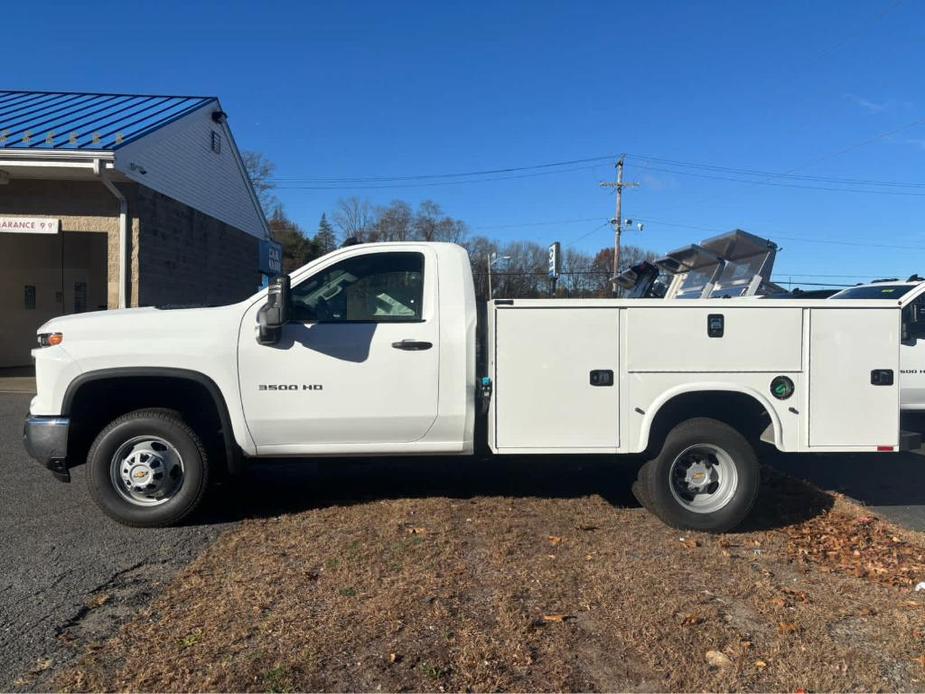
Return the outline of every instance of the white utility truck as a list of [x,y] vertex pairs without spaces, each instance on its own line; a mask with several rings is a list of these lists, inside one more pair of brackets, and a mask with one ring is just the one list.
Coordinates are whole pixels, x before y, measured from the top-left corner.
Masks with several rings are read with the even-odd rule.
[[889,300],[897,302],[914,293],[916,297],[904,302],[903,332],[901,336],[900,361],[900,397],[901,409],[905,412],[925,413],[925,296],[919,290],[925,288],[925,280],[915,275],[905,281],[895,280],[880,280],[844,289],[828,297],[833,300]]
[[23,432],[27,450],[60,478],[69,479],[69,466],[86,461],[90,494],[108,515],[128,525],[149,526],[176,523],[198,506],[211,475],[237,471],[246,458],[472,454],[483,442],[497,455],[562,454],[642,455],[646,459],[633,490],[640,502],[670,525],[721,532],[740,524],[752,506],[760,483],[755,448],[760,440],[789,452],[893,452],[918,443],[900,432],[898,374],[903,304],[913,300],[925,287],[908,292],[901,300],[809,301],[763,299],[619,300],[493,300],[480,323],[469,259],[462,247],[437,242],[352,245],[322,257],[246,300],[230,306],[192,309],[137,308],[55,318],[40,328],[35,356],[37,388]]

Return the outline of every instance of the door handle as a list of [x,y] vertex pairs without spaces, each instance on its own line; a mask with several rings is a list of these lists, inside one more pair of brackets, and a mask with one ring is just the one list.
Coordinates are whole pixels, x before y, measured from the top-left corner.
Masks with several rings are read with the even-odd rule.
[[401,341],[392,343],[392,348],[410,351],[421,351],[431,349],[433,345],[431,342],[423,341],[418,341],[411,339],[405,339]]
[[871,371],[871,384],[877,386],[892,386],[894,383],[894,374],[893,370],[887,369],[876,369]]

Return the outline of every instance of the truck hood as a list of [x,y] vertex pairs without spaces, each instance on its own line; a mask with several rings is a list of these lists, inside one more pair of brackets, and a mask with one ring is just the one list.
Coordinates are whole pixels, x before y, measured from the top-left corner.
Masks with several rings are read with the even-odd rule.
[[232,306],[166,309],[151,307],[105,310],[60,316],[47,321],[38,329],[39,333],[57,332],[66,333],[68,338],[101,331],[134,331],[143,327],[143,331],[154,337],[162,330],[170,331],[174,328],[188,328],[197,323],[212,324],[214,320],[227,315]]
[[235,365],[241,319],[251,300],[237,304],[219,307],[163,310],[155,308],[142,308],[100,311],[59,317],[46,322],[38,332],[62,332],[63,340],[59,346],[35,349],[32,353],[37,362],[51,359],[69,361],[81,372],[122,367],[160,367],[183,368],[209,373],[223,365]]

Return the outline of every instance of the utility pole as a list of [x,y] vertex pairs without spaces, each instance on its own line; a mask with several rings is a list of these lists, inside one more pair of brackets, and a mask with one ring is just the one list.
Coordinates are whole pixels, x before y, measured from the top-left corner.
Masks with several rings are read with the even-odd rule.
[[624,167],[624,159],[625,155],[621,155],[616,164],[616,182],[602,182],[600,185],[605,188],[611,188],[616,190],[616,202],[615,217],[611,222],[614,227],[613,285],[615,294],[617,290],[616,278],[619,273],[621,252],[621,238],[623,226],[622,211],[622,197],[623,189],[627,187],[638,187],[639,183],[625,183],[623,179]]

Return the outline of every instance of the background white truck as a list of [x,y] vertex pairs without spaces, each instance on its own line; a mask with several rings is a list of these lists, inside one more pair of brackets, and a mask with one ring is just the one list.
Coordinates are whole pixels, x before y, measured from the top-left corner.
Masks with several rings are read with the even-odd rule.
[[718,531],[730,529],[746,518],[757,493],[760,476],[754,447],[761,439],[786,452],[894,451],[911,444],[900,432],[898,378],[902,301],[687,300],[495,300],[480,325],[467,252],[451,243],[397,243],[349,246],[324,256],[241,303],[223,307],[169,310],[146,308],[59,317],[41,327],[35,357],[38,390],[23,430],[27,450],[64,480],[71,465],[87,461],[90,493],[106,513],[123,523],[146,526],[176,523],[198,506],[211,475],[240,469],[242,458],[297,456],[471,455],[477,446],[477,419],[485,416],[484,441],[494,454],[632,454],[646,456],[633,492],[646,507],[672,526]]
[[914,276],[905,281],[891,280],[881,280],[844,289],[832,295],[831,300],[887,300],[904,303],[903,332],[901,336],[900,361],[900,397],[901,409],[906,413],[916,413],[920,416],[909,424],[919,429],[922,427],[921,415],[925,413],[925,296],[919,291],[925,287],[921,278]]

